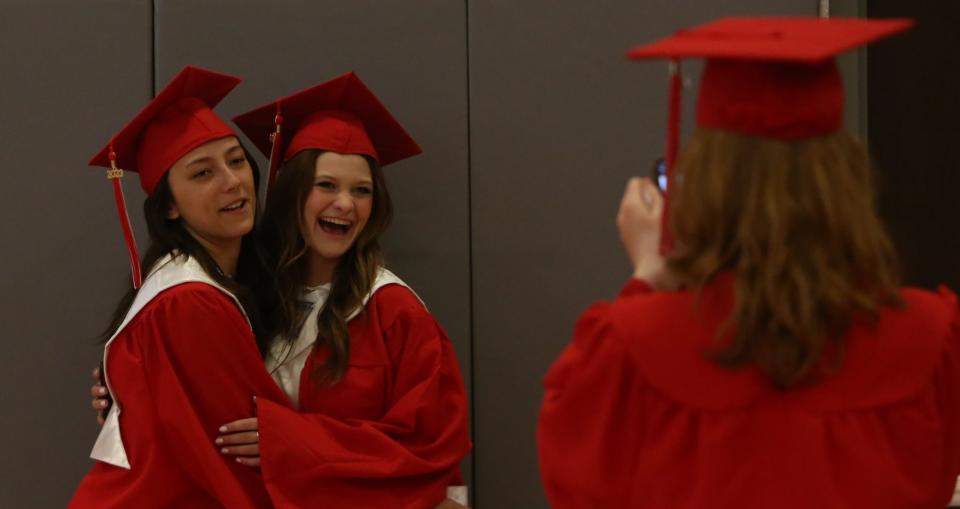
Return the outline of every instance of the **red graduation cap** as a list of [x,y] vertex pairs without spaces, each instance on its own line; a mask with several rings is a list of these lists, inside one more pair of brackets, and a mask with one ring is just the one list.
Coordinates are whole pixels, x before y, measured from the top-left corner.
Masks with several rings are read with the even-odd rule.
[[[706,58],[697,104],[697,124],[701,127],[721,129],[757,136],[785,140],[798,140],[832,133],[841,128],[844,102],[842,80],[834,60],[835,55],[909,28],[914,22],[906,19],[879,20],[803,17],[753,17],[749,18],[724,18],[695,28],[680,30],[670,37],[630,50],[627,56],[632,59],[672,59],[666,156],[668,171],[672,171],[678,148],[681,85],[678,59],[696,57]],[[669,239],[666,228],[664,237],[668,247]]]
[[120,131],[112,137],[109,143],[90,160],[89,165],[111,168],[106,174],[113,182],[115,197],[128,250],[135,289],[141,285],[141,270],[134,237],[131,229],[119,180],[125,170],[139,173],[141,186],[147,194],[152,193],[161,178],[177,160],[190,151],[207,142],[236,134],[233,130],[211,110],[240,82],[239,78],[191,66],[187,66],[165,87]]
[[320,149],[346,154],[368,155],[383,166],[422,153],[421,148],[355,73],[349,72],[333,79],[272,102],[235,117],[234,122],[262,152],[270,157],[270,169],[268,181],[268,190],[280,165],[304,149]]
[[629,51],[628,56],[633,59],[702,57],[707,59],[702,78],[697,108],[697,125],[729,130],[758,136],[789,140],[806,138],[833,132],[841,127],[843,104],[842,81],[833,59],[838,54],[904,30],[912,25],[912,21],[903,19],[875,20],[833,18],[726,18],[691,29],[681,30],[672,36]]

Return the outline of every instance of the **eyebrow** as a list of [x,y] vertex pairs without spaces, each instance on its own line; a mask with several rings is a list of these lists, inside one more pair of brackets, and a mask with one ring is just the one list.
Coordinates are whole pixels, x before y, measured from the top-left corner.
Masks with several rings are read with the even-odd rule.
[[[331,180],[334,180],[338,181],[343,180],[328,173],[322,173],[313,178],[314,180],[322,178],[327,178]],[[364,179],[353,183],[356,184],[373,184],[373,180],[368,179]]]
[[202,156],[190,161],[186,164],[186,166],[190,166],[199,163],[212,161],[212,157],[206,156]]
[[[340,182],[341,179],[329,174],[325,173],[320,174],[315,176],[315,181],[324,178]],[[373,180],[361,180],[363,181],[354,182],[354,185],[368,185],[373,186]]]
[[[213,158],[209,156],[202,156],[188,162],[186,165],[188,166],[199,163],[204,162],[208,162],[213,160]],[[229,154],[236,151],[238,149],[242,149],[241,145],[237,144],[225,150],[223,154]]]

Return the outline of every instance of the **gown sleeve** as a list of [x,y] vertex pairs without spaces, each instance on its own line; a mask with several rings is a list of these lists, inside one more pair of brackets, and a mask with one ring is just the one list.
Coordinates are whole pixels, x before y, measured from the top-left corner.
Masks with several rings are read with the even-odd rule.
[[942,485],[944,491],[942,499],[950,500],[952,496],[951,507],[960,505],[960,493],[956,493],[955,489],[960,487],[957,477],[960,473],[960,312],[955,294],[942,286],[939,293],[948,303],[952,313],[941,363],[935,377],[938,401],[944,434],[944,466],[942,470],[944,477]]
[[[626,350],[623,338],[618,336],[613,318],[615,303],[597,303],[582,314],[577,323],[572,340],[552,366],[544,380],[545,392],[537,427],[537,441],[542,482],[551,505],[554,509],[583,509],[605,507],[623,507],[630,494],[634,471],[632,459],[637,455],[644,424],[642,404],[646,385],[639,376]],[[649,285],[633,278],[620,293],[622,298],[651,291]]]
[[403,345],[394,361],[394,380],[388,395],[386,412],[378,420],[338,419],[322,414],[302,414],[267,400],[257,401],[260,426],[261,466],[265,482],[277,509],[305,507],[339,507],[348,499],[351,509],[381,508],[428,509],[443,501],[453,473],[470,448],[467,424],[467,399],[452,344],[435,320],[424,310],[400,314],[384,332],[387,342]]
[[285,402],[283,393],[265,370],[250,329],[234,302],[217,290],[206,285],[191,283],[163,292],[152,305],[152,315],[136,333],[147,397],[156,415],[156,434],[174,465],[193,481],[195,487],[226,508],[270,507],[269,501],[259,473],[220,453],[214,443],[220,424],[251,416],[254,405],[253,396]]

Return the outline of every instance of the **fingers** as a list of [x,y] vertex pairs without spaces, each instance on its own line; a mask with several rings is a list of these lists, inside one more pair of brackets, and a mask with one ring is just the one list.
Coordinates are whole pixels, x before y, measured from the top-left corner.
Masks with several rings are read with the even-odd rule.
[[643,200],[649,211],[660,217],[663,210],[664,204],[664,197],[655,183],[650,178],[645,178],[641,180],[641,193],[643,197]]
[[96,418],[99,425],[103,425],[105,421],[104,414],[103,410],[109,405],[109,401],[104,399],[96,399],[96,398],[91,401],[91,407],[95,410],[96,414]]
[[236,456],[259,456],[259,444],[249,444],[245,445],[237,445],[221,448],[220,452],[225,455]]
[[102,426],[105,421],[102,410],[106,409],[109,406],[110,402],[106,397],[108,393],[107,389],[100,382],[100,370],[99,367],[92,369],[91,375],[94,383],[91,387],[90,392],[92,398],[91,402],[91,406],[96,412],[96,417],[98,424]]
[[226,455],[230,455],[235,456],[235,461],[243,465],[251,467],[259,467],[261,463],[259,453],[259,448],[256,446],[248,446],[252,448],[257,447],[254,452],[245,453],[238,451],[239,447],[223,448],[220,452]]
[[90,392],[92,397],[97,398],[101,398],[107,395],[107,389],[102,385],[96,382],[91,388]]
[[[259,448],[259,443],[248,443],[244,445],[232,445],[219,448],[221,453],[228,456],[234,456],[237,462],[250,467],[260,467]],[[217,440],[217,444],[226,443],[226,436],[222,443],[220,438]],[[258,440],[256,433],[252,431],[253,439]]]
[[239,463],[252,467],[260,467],[258,422],[257,418],[248,418],[231,422],[220,427],[219,431],[224,434],[218,437],[215,442],[223,455],[236,456],[235,460]]
[[634,177],[628,180],[621,202],[618,217],[620,221],[628,219],[628,216],[634,216],[645,213],[650,214],[659,215],[663,207],[663,197],[656,185],[648,178]]
[[219,430],[222,433],[233,433],[243,431],[256,431],[258,428],[258,421],[256,417],[253,417],[230,422],[220,427]]
[[642,179],[638,177],[632,177],[627,182],[621,201],[620,210],[622,215],[625,208],[629,207],[634,202],[636,197],[640,194],[640,188]]
[[219,436],[214,442],[218,445],[234,445],[259,444],[259,433],[255,431],[243,432]]
[[[630,180],[634,183],[633,192],[637,195],[647,211],[654,213],[659,213],[663,205],[663,196],[654,182],[648,178],[639,178],[635,177]],[[630,183],[628,183],[628,190],[630,187]]]
[[[236,432],[218,437],[215,442],[219,447],[222,454],[233,456],[238,456],[237,461],[248,466],[259,466],[259,433],[256,431],[245,431],[243,432]],[[244,427],[256,426],[256,418],[252,424],[249,420],[235,421],[233,424]]]
[[634,177],[628,180],[620,206],[616,222],[620,237],[629,260],[635,269],[641,261],[658,256],[659,242],[662,214],[664,207],[663,196],[651,179]]
[[259,456],[255,457],[238,457],[234,459],[239,463],[251,467],[258,468],[260,465],[260,460]]
[[617,216],[617,225],[621,230],[647,224],[658,224],[663,210],[664,202],[663,197],[656,186],[650,179],[633,177],[627,183]]

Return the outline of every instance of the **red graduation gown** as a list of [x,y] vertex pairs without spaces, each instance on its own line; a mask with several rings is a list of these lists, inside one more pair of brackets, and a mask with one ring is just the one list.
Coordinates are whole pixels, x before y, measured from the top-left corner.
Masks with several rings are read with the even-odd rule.
[[314,350],[307,362],[300,379],[299,412],[265,399],[257,399],[261,449],[261,470],[277,509],[313,507],[364,509],[429,509],[445,499],[448,485],[462,484],[458,464],[470,449],[467,422],[467,399],[453,347],[447,335],[410,290],[400,285],[388,285],[378,290],[365,305],[365,313],[350,321],[351,349],[349,367],[343,379],[336,385],[320,388],[309,377],[326,353]]
[[208,284],[195,282],[177,285],[158,294],[120,333],[111,345],[107,368],[115,398],[121,406],[120,422],[124,447],[132,465],[129,470],[98,461],[80,483],[69,508],[175,508],[179,509],[220,508],[240,509],[272,507],[259,472],[221,454],[213,444],[221,424],[253,415],[253,395],[286,403],[286,397],[264,369],[252,332],[234,300]]
[[777,391],[754,366],[734,371],[721,369],[703,355],[711,346],[715,329],[731,313],[733,302],[732,278],[728,273],[704,291],[697,315],[694,309],[695,297],[689,292],[651,292],[643,282],[632,280],[614,302],[593,305],[579,319],[573,340],[548,373],[538,428],[541,474],[553,509],[626,507],[637,508],[865,508],[878,509],[943,508],[948,504],[960,467],[960,319],[953,294],[906,289],[901,292],[908,305],[904,310],[884,310],[875,330],[858,323],[848,333],[846,354],[841,369],[817,383],[784,392]]

